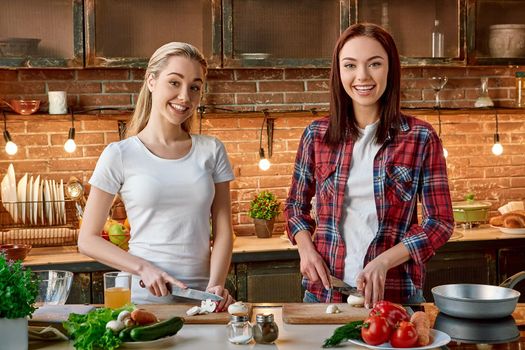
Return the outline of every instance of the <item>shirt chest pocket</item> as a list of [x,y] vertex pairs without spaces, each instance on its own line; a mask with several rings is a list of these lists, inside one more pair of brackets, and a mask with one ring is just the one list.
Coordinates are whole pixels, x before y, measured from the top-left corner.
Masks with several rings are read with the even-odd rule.
[[387,191],[391,192],[391,194],[395,194],[395,197],[402,201],[410,201],[413,197],[415,192],[412,171],[412,169],[408,167],[400,165],[391,165],[386,168],[386,181]]
[[317,192],[320,198],[330,198],[334,196],[336,187],[335,180],[335,175],[336,165],[325,164],[316,166],[315,173],[315,178],[317,186]]

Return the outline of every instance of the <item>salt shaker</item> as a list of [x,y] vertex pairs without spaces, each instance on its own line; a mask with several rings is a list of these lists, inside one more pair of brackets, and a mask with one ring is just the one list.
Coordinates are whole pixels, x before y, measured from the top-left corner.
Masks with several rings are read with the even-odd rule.
[[232,315],[229,322],[227,326],[227,333],[228,339],[231,343],[236,344],[246,344],[250,342],[253,338],[252,326],[249,322],[247,315]]
[[274,314],[256,314],[256,324],[253,328],[253,335],[256,343],[265,344],[270,344],[274,342],[278,337],[279,330],[277,325],[274,321]]

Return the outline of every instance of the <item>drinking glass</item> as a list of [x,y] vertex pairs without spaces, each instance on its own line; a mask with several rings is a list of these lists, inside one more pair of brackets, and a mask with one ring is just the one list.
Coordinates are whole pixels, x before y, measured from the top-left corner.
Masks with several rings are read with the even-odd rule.
[[131,274],[124,272],[108,272],[104,274],[104,306],[110,308],[114,309],[119,308],[131,302]]
[[435,106],[436,108],[440,108],[440,103],[439,94],[440,92],[446,84],[448,80],[449,79],[445,76],[435,76],[429,78],[430,83],[435,93]]

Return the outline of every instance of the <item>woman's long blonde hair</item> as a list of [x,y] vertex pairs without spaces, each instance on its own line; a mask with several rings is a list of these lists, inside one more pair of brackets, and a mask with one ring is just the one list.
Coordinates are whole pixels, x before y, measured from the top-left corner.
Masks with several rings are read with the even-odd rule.
[[[207,72],[207,63],[204,57],[199,50],[190,44],[179,42],[171,42],[162,46],[156,50],[149,60],[145,75],[144,81],[139,94],[134,112],[130,121],[126,129],[126,137],[134,136],[140,132],[146,125],[150,117],[152,105],[152,96],[147,84],[147,79],[151,74],[154,78],[158,78],[160,72],[166,67],[168,59],[173,56],[183,56],[196,61],[201,64],[205,76]],[[195,118],[195,112],[192,117],[183,122],[182,129],[189,133]]]

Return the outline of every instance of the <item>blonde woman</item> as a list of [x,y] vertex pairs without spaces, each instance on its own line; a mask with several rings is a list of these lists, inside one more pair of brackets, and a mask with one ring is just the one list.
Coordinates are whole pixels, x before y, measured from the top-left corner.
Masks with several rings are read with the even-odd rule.
[[[219,311],[224,309],[234,301],[224,286],[232,254],[232,230],[229,182],[234,178],[223,143],[213,137],[191,134],[191,127],[202,93],[207,67],[206,61],[196,48],[186,43],[171,42],[159,48],[150,59],[134,113],[128,127],[126,139],[109,144],[100,157],[90,181],[91,190],[86,206],[78,243],[80,252],[114,268],[133,273],[132,302],[137,303],[171,303],[177,301],[169,292],[167,283],[204,290],[224,297],[218,307]],[[105,240],[100,235],[114,197],[118,193],[123,200],[132,229],[128,252],[122,250]],[[210,246],[210,215],[214,234],[213,251]],[[141,279],[146,288],[138,286]]]

